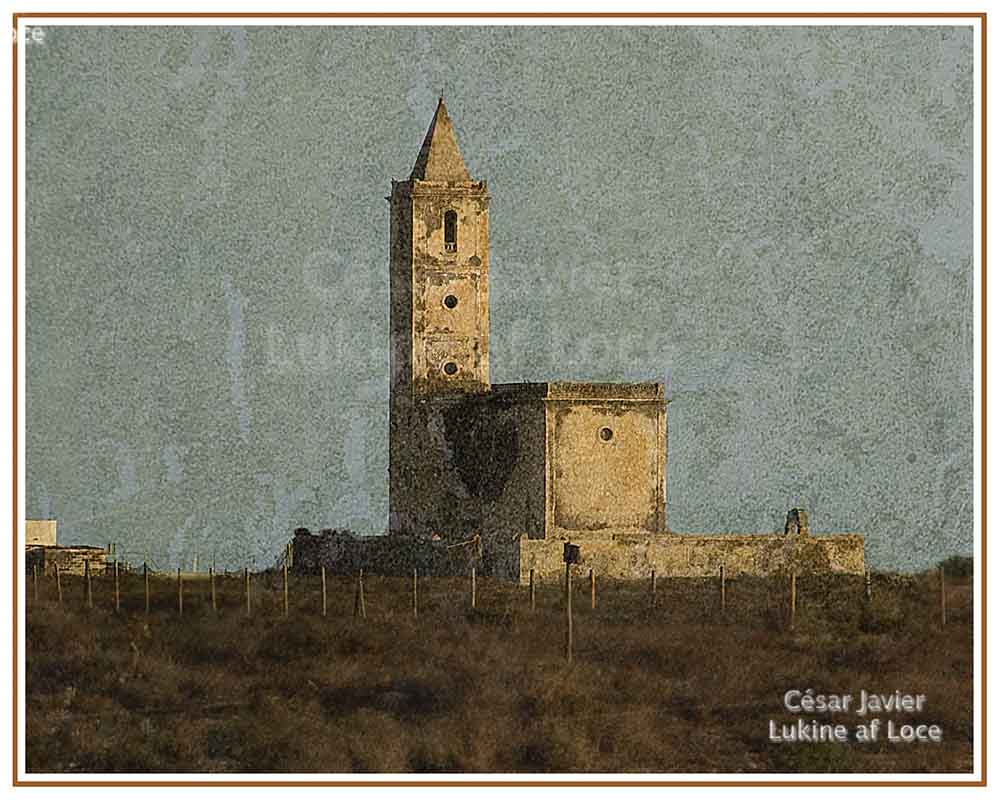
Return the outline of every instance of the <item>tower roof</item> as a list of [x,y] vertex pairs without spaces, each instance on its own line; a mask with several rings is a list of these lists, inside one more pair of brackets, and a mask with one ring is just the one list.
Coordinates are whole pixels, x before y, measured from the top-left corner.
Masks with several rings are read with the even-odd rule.
[[472,181],[458,147],[454,128],[445,107],[443,97],[441,97],[410,176],[410,180],[445,181]]

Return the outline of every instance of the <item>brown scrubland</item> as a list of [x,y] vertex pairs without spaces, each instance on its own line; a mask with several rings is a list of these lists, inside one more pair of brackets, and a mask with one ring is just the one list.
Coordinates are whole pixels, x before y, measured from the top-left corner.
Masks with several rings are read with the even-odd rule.
[[[967,561],[949,561],[947,624],[942,628],[937,574],[873,576],[871,603],[864,601],[864,579],[854,576],[799,577],[795,616],[791,625],[788,578],[728,580],[726,614],[722,614],[717,580],[660,578],[652,604],[649,582],[597,582],[598,608],[591,611],[587,573],[574,576],[574,663],[565,662],[565,610],[562,586],[542,583],[532,612],[527,588],[478,579],[476,609],[470,607],[468,578],[420,580],[418,617],[412,616],[412,579],[365,576],[366,619],[354,618],[356,580],[328,577],[328,617],[322,617],[319,575],[290,577],[288,617],[284,616],[281,572],[253,575],[253,616],[246,618],[242,574],[216,578],[218,612],[212,610],[208,580],[185,580],[183,614],[178,614],[176,581],[161,575],[151,580],[152,608],[146,616],[141,573],[122,576],[120,613],[115,613],[112,576],[94,577],[94,609],[87,609],[82,578],[63,578],[63,605],[59,606],[53,577],[40,578],[37,602],[29,576],[26,595],[26,764],[29,772],[80,773],[737,773],[948,772],[972,771],[972,595]],[[797,722],[783,704],[784,692],[797,688],[827,694],[908,692],[927,695],[922,712],[877,715],[900,724],[939,724],[942,743],[769,743],[768,722]],[[854,728],[870,718],[845,713],[802,716]]]

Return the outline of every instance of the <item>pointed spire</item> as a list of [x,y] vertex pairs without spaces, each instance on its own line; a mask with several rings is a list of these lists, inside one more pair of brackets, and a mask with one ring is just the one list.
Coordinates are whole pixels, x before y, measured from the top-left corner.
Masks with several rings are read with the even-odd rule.
[[444,104],[444,99],[441,95],[431,123],[410,176],[410,180],[445,181],[472,181],[458,147],[454,129]]

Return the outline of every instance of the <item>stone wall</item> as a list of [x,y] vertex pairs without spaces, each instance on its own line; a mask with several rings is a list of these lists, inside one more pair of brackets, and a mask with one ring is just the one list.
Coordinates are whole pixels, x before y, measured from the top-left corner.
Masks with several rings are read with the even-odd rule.
[[416,568],[422,576],[446,576],[467,575],[474,562],[482,575],[527,584],[530,569],[540,581],[558,580],[564,574],[563,547],[568,540],[580,547],[580,570],[594,569],[600,577],[628,580],[647,579],[654,568],[660,577],[706,577],[718,575],[720,565],[725,564],[728,576],[751,575],[755,576],[784,575],[793,570],[800,575],[837,573],[861,575],[865,570],[864,539],[858,534],[793,535],[779,534],[677,534],[639,535],[633,534],[601,535],[583,533],[569,537],[483,541],[453,548],[446,542],[399,535],[358,537],[345,532],[326,530],[313,535],[306,529],[298,529],[293,540],[294,570],[307,573],[317,573],[322,564],[330,574],[352,575],[363,569],[370,574],[407,576]]
[[697,577],[716,575],[723,563],[729,576],[783,574],[793,570],[798,574],[842,573],[861,574],[865,571],[864,538],[855,534],[798,535],[768,534],[738,535],[734,534],[694,535],[671,533],[651,536],[631,535],[554,537],[542,540],[520,539],[520,583],[527,584],[530,569],[534,569],[536,580],[554,580],[564,574],[563,547],[568,540],[580,547],[581,569],[594,569],[599,576],[621,579],[645,579],[654,568],[658,576]]
[[85,575],[85,564],[89,561],[92,576],[104,572],[107,565],[107,554],[103,548],[87,546],[30,546],[26,547],[26,564],[27,574],[31,574],[33,567],[37,566],[40,575],[55,575],[57,565],[61,575]]
[[467,575],[473,564],[477,562],[481,553],[477,540],[466,546],[449,546],[443,541],[432,541],[416,537],[400,535],[357,536],[349,532],[329,529],[313,534],[307,528],[296,529],[292,542],[292,557],[290,562],[292,571],[303,574],[317,574],[323,566],[329,575],[357,575],[362,568],[368,574],[390,576],[410,576],[415,568],[421,576],[446,576]]

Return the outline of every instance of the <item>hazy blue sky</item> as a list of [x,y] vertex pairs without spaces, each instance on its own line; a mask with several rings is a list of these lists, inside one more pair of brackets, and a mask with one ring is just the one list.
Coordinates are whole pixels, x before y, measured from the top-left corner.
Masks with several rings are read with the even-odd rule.
[[972,114],[972,28],[413,27],[107,28],[52,28],[27,53],[27,514],[58,518],[63,542],[107,543],[166,568],[199,555],[232,566],[270,562],[296,525],[383,531],[387,515],[388,194],[391,180],[407,178],[442,89],[470,172],[491,185],[492,380],[664,380],[669,394],[668,524],[682,532],[757,532],[777,529],[793,504],[809,509],[814,530],[862,532],[875,568],[919,568],[972,546]]

